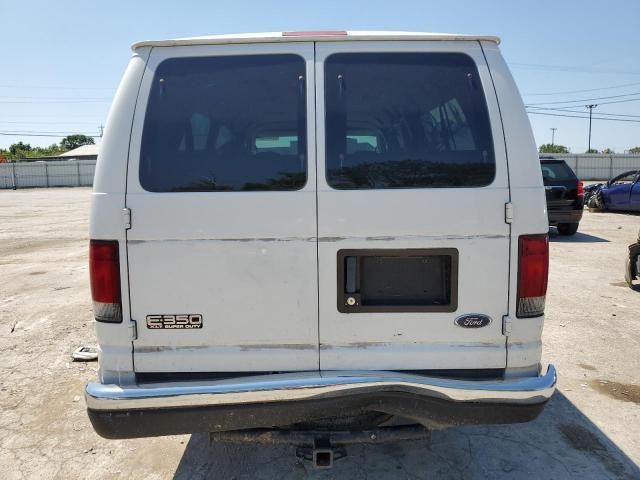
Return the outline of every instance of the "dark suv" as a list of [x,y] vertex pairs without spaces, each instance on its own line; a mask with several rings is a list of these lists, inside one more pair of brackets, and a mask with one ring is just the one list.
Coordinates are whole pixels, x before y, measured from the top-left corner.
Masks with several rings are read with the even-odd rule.
[[583,182],[579,180],[571,168],[563,160],[552,158],[541,158],[541,165],[546,194],[547,207],[549,224],[556,227],[561,235],[572,235],[576,233],[583,213],[583,199],[584,193]]

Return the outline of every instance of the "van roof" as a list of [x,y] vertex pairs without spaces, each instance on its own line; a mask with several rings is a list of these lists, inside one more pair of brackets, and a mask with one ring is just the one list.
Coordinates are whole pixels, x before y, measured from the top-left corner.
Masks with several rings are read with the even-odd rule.
[[132,51],[144,47],[163,47],[197,45],[249,43],[292,42],[301,41],[353,41],[376,40],[412,40],[435,41],[485,41],[500,44],[500,39],[496,36],[418,32],[384,31],[302,31],[298,32],[276,32],[229,34],[151,41],[142,41],[132,44]]

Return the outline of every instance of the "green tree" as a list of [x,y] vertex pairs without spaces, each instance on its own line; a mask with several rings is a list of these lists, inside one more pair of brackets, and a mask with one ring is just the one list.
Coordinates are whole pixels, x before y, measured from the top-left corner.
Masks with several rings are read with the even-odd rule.
[[0,155],[4,155],[9,160],[20,160],[32,158],[57,156],[65,151],[59,144],[52,144],[47,147],[32,147],[31,145],[20,142],[12,145],[6,150],[0,149]]
[[56,156],[64,152],[65,150],[58,144],[53,143],[55,144],[52,144],[47,147],[39,147],[37,148],[38,154],[37,156]]
[[603,154],[613,154],[615,153],[612,149],[608,148],[605,149],[600,152]]
[[569,151],[567,147],[562,145],[554,144],[544,144],[539,146],[539,153],[569,153]]
[[80,134],[76,134],[65,137],[61,140],[60,145],[62,149],[67,150],[71,150],[83,145],[91,145],[95,144],[94,138],[84,135]]
[[640,154],[640,146],[638,146],[629,149],[629,153],[634,154]]
[[21,141],[17,143],[10,145],[9,150],[10,154],[15,157],[30,151],[32,150],[32,149],[31,145],[27,144],[25,144]]
[[595,154],[600,153],[595,149],[592,148],[588,150],[584,153],[591,154]]

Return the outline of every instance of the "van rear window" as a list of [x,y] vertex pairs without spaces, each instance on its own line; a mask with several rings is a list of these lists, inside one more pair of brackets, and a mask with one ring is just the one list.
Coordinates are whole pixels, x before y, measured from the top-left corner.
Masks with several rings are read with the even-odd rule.
[[341,53],[332,55],[325,61],[326,155],[328,185],[338,189],[372,189],[487,186],[495,177],[495,161],[490,122],[485,99],[475,63],[468,55],[454,53]]
[[305,185],[307,175],[305,61],[296,54],[177,58],[163,61],[155,72],[143,128],[140,168],[140,183],[146,190],[154,192],[282,190],[297,190]]

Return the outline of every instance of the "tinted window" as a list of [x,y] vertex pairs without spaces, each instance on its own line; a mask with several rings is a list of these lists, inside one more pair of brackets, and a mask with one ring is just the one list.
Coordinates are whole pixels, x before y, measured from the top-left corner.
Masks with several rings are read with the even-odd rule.
[[572,169],[563,161],[557,161],[553,162],[543,162],[541,165],[543,178],[545,181],[550,180],[557,180],[562,181],[577,180],[576,176]]
[[305,64],[303,58],[293,55],[251,56],[204,57],[172,59],[161,62],[154,76],[143,129],[140,170],[140,182],[146,190],[157,192],[202,191],[291,190],[302,188],[306,181],[306,147]]
[[429,53],[350,53],[330,55],[325,64],[327,181],[332,187],[340,189],[357,189],[484,186],[491,183],[495,174],[495,162],[490,124],[485,99],[473,59],[463,54]]

